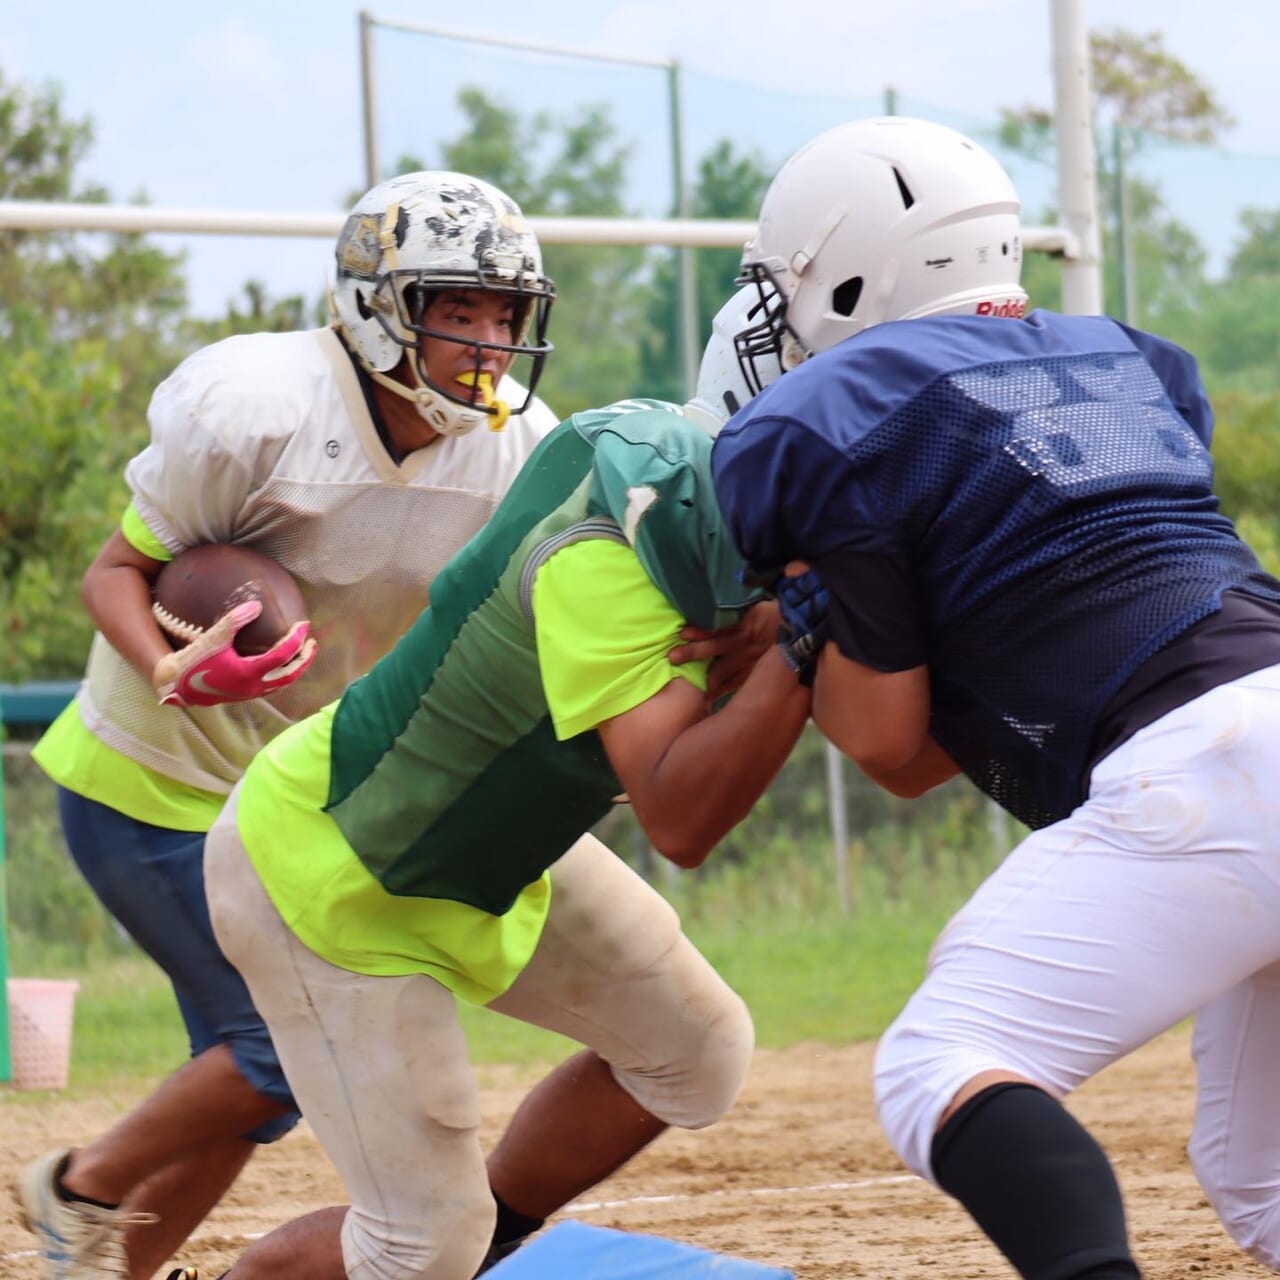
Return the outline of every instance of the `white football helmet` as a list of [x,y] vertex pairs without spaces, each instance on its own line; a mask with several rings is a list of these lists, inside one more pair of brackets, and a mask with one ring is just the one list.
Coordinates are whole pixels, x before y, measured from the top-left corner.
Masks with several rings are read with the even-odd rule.
[[738,353],[749,381],[758,389],[757,361],[775,354],[786,370],[866,328],[885,321],[944,314],[985,314],[1017,318],[1026,312],[1027,296],[1019,284],[1022,254],[1019,198],[1009,177],[993,156],[972,140],[946,126],[908,117],[880,117],[851,122],[827,131],[805,145],[785,163],[766,192],[755,238],[745,249],[740,281],[757,285],[765,313],[761,321],[738,337]]
[[[443,171],[420,171],[396,177],[373,188],[353,207],[336,245],[337,277],[329,298],[332,324],[368,373],[381,385],[413,402],[424,419],[441,434],[460,435],[485,422],[498,429],[511,412],[521,413],[529,406],[551,345],[546,339],[546,326],[555,288],[543,274],[539,244],[516,203],[493,185],[466,175]],[[421,352],[422,337],[447,337],[424,326],[421,319],[433,292],[446,288],[489,291],[514,295],[517,301],[512,344],[476,343],[471,400],[429,381]],[[530,357],[531,369],[523,378],[528,395],[518,407],[497,400],[490,375],[481,372],[482,352],[496,350]],[[412,387],[386,375],[408,357]]]
[[[722,307],[713,319],[712,334],[704,350],[699,370],[695,395],[683,408],[684,416],[714,437],[732,415],[748,402],[759,388],[750,386],[735,351],[737,334],[758,324],[764,318],[764,309],[758,288],[753,284],[738,290]],[[762,353],[757,373],[765,385],[783,372],[777,357]]]

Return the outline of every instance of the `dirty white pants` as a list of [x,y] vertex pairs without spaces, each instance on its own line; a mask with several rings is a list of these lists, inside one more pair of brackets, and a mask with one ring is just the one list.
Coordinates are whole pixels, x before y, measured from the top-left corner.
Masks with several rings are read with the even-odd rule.
[[[211,913],[221,946],[241,971],[266,1023],[299,1107],[336,1167],[352,1202],[341,1237],[349,1280],[470,1280],[489,1243],[495,1214],[478,1137],[478,1091],[451,992],[429,976],[373,977],[334,967],[299,943],[271,904],[236,833],[234,796],[207,842],[205,872]],[[586,835],[553,865],[551,910],[534,957],[508,992],[489,1007],[561,1033],[594,1049],[611,1067],[619,1084],[647,1110],[672,1125],[694,1128],[710,1124],[730,1107],[743,1081],[754,1042],[746,1007],[684,936],[672,907],[595,839]]]

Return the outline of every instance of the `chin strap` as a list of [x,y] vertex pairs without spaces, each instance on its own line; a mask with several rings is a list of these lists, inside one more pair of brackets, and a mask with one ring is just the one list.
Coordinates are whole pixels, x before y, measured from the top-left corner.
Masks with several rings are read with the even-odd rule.
[[332,292],[329,296],[330,323],[349,351],[353,352],[366,374],[379,385],[412,403],[419,414],[434,430],[445,435],[462,435],[472,430],[484,420],[492,432],[503,431],[511,415],[511,405],[496,398],[492,374],[467,371],[458,376],[458,382],[470,386],[480,385],[481,405],[470,406],[454,400],[424,382],[419,375],[416,362],[405,352],[414,386],[408,386],[373,367],[338,314]]
[[[436,431],[443,435],[465,435],[485,421],[491,431],[501,431],[511,415],[510,405],[494,398],[492,376],[486,372],[479,375],[479,384],[483,399],[481,404],[470,406],[454,400],[421,381],[413,361],[408,362],[415,385],[411,387],[370,366],[363,356],[358,354],[362,366],[371,379],[395,394],[413,403],[420,416]],[[472,385],[473,374],[468,372],[458,376],[460,382]]]

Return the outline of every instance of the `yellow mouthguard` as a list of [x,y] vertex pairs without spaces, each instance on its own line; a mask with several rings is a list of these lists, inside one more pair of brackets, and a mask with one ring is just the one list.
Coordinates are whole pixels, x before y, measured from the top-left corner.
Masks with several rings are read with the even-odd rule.
[[492,374],[482,371],[477,376],[473,371],[469,370],[458,375],[456,380],[464,385],[471,386],[478,386],[484,408],[493,410],[489,417],[489,430],[497,432],[503,430],[510,416],[510,405],[495,398]]

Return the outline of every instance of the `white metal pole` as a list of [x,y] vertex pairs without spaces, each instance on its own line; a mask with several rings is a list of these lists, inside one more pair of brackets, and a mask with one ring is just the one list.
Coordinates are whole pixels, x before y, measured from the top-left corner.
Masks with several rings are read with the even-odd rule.
[[850,911],[850,889],[848,867],[848,845],[847,802],[843,756],[835,746],[828,742],[825,746],[829,811],[833,840],[833,852],[837,897],[842,915],[848,915]]
[[[702,347],[698,321],[695,260],[691,247],[683,246],[678,251],[679,345],[684,396],[691,398],[694,394]],[[688,218],[689,206],[685,168],[679,63],[673,59],[668,71],[670,126],[674,191],[675,215],[682,220]]]
[[1094,144],[1091,114],[1089,43],[1083,0],[1050,0],[1059,201],[1064,225],[1076,242],[1077,254],[1063,261],[1063,310],[1072,314],[1098,314],[1102,312],[1101,251]]
[[[346,220],[346,212],[263,211],[203,208],[169,208],[147,205],[117,205],[93,203],[0,200],[0,229],[83,232],[236,235],[335,238]],[[755,221],[743,219],[660,219],[533,215],[527,219],[541,243],[580,245],[655,245],[740,248],[755,232]],[[1072,255],[1075,241],[1064,227],[1023,228],[1024,248]]]
[[358,16],[359,29],[360,67],[366,190],[371,189],[379,183],[381,169],[378,152],[375,107],[374,72],[372,40],[375,20],[368,11],[361,11]]
[[[336,238],[346,219],[346,212],[269,212],[248,210],[161,208],[155,206],[0,200],[0,229],[126,233],[162,233]],[[699,247],[740,247],[754,231],[755,223],[744,219],[660,219],[531,215],[527,220],[542,244],[623,246],[664,245]]]

